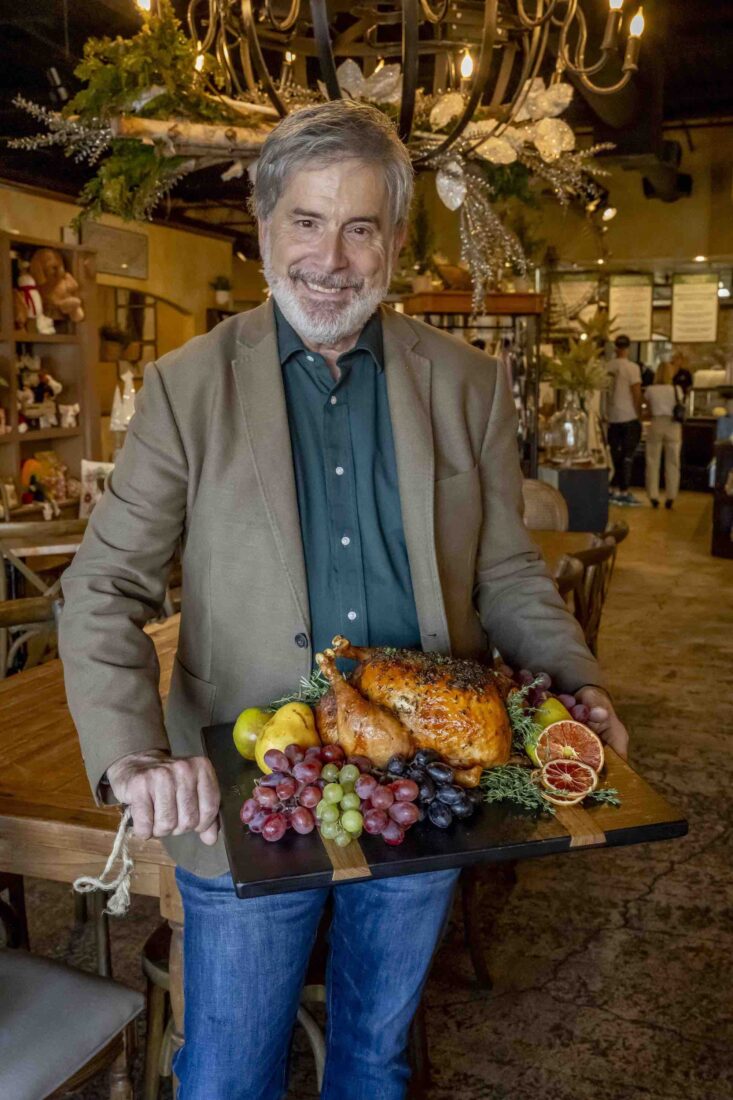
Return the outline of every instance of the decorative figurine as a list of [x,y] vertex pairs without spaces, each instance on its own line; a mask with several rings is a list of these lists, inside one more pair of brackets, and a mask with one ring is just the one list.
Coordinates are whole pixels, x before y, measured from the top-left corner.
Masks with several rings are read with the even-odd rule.
[[30,264],[30,270],[41,293],[46,311],[51,318],[61,319],[67,317],[75,323],[85,320],[82,299],[78,296],[79,285],[75,278],[65,268],[63,256],[58,250],[50,248],[39,248],[33,254]]
[[80,405],[77,403],[66,405],[59,404],[58,409],[60,417],[60,428],[76,428],[78,425],[78,416],[80,412]]
[[29,270],[30,264],[25,260],[18,260],[19,274],[17,280],[17,288],[14,292],[14,304],[15,324],[16,328],[22,330],[27,328],[29,320],[34,322],[38,334],[49,335],[55,333],[55,328],[53,320],[45,314],[42,297],[36,280]]

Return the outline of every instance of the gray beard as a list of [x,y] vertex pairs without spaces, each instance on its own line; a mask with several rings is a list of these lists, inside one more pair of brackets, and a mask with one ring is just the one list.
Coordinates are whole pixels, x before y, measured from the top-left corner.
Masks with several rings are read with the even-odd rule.
[[358,334],[376,310],[388,291],[391,274],[388,270],[385,282],[364,292],[356,292],[351,302],[345,306],[325,301],[311,309],[305,308],[299,299],[290,276],[279,276],[273,270],[270,263],[269,248],[263,259],[263,272],[273,297],[284,316],[302,339],[316,345],[334,346],[349,336]]

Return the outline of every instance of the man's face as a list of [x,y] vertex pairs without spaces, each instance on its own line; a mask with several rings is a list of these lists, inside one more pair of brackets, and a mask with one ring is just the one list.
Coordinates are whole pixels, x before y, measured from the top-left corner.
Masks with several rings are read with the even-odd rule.
[[291,176],[268,221],[260,226],[259,235],[266,280],[282,312],[305,341],[332,346],[359,332],[387,292],[393,265],[405,236],[391,225],[384,173],[377,167],[351,158],[337,163],[302,168]]

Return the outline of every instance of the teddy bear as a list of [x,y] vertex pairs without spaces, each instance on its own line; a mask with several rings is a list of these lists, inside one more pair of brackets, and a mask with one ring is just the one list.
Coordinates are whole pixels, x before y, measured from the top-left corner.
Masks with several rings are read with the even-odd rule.
[[19,274],[17,280],[17,286],[13,294],[15,327],[20,330],[26,329],[30,318],[35,321],[36,329],[39,334],[48,335],[55,333],[55,328],[53,320],[45,314],[42,298],[38,288],[37,281],[29,271],[30,265],[27,260],[18,260]]
[[40,291],[46,313],[52,318],[59,319],[67,317],[75,323],[83,320],[85,315],[82,306],[82,299],[78,296],[79,284],[70,272],[66,271],[63,258],[60,252],[56,249],[44,247],[38,249],[34,252],[30,262],[30,271]]

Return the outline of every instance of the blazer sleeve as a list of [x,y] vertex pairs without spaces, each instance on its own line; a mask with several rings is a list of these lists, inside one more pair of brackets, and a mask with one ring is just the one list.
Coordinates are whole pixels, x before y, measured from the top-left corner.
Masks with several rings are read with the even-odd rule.
[[110,765],[129,753],[154,749],[169,750],[159,692],[159,665],[153,642],[142,628],[158,612],[163,602],[171,560],[184,526],[188,477],[185,452],[162,376],[155,363],[147,366],[125,442],[102,497],[92,513],[81,547],[61,580],[65,601],[60,619],[59,643],[69,707],[77,729],[90,785],[98,802],[110,796],[97,788]]
[[514,668],[528,668],[535,672],[546,671],[560,690],[572,692],[584,685],[606,686],[598,662],[587,647],[580,626],[561,597],[523,522],[522,478],[517,449],[517,417],[504,370],[498,369],[492,408],[481,450],[480,463],[483,515],[479,544],[474,600],[483,628],[506,662]]

